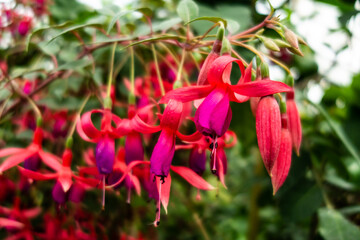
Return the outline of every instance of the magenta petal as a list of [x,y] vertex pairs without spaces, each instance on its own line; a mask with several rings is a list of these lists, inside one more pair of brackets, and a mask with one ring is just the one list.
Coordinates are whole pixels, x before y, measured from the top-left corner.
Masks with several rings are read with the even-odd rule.
[[71,187],[69,191],[69,200],[75,203],[80,203],[83,199],[85,195],[85,189],[83,185],[75,182]]
[[135,132],[131,132],[126,138],[125,143],[125,161],[127,165],[131,163],[132,161],[137,160],[143,160],[144,156],[144,150],[142,141],[141,136],[139,133]]
[[102,138],[101,138],[97,144],[96,147],[95,151],[96,165],[100,174],[108,174],[112,172],[115,158],[115,145],[114,140],[107,136],[106,136]]
[[37,153],[25,159],[24,164],[24,168],[29,170],[36,171],[40,168],[41,160],[38,154]]
[[191,169],[199,175],[201,176],[205,170],[206,166],[206,150],[202,148],[196,147],[195,147],[191,150],[189,158],[189,168]]
[[168,176],[170,169],[171,163],[174,155],[175,149],[175,133],[166,129],[164,129],[161,133],[157,143],[155,146],[150,159],[151,164],[150,168],[152,173],[153,173],[158,176]]
[[66,196],[67,198],[66,194],[63,189],[60,183],[57,181],[52,191],[52,195],[54,200],[59,204],[64,204],[66,201]]
[[205,135],[209,135],[214,136],[212,135],[222,136],[226,131],[229,127],[232,115],[229,102],[229,97],[226,91],[226,89],[222,88],[217,88],[211,92],[205,99],[196,112],[195,117],[195,122],[197,129]]

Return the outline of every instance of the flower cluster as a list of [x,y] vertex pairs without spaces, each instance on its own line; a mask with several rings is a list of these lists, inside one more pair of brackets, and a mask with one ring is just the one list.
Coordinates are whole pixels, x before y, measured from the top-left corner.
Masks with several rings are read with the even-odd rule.
[[[156,210],[154,226],[160,225],[161,205],[167,213],[171,193],[172,173],[177,174],[198,190],[196,199],[201,200],[200,190],[212,190],[217,189],[203,178],[208,163],[208,169],[225,189],[228,160],[237,161],[227,157],[226,150],[235,146],[238,141],[236,132],[229,130],[233,116],[241,113],[233,111],[230,103],[239,104],[249,102],[255,118],[259,151],[272,183],[274,195],[284,183],[290,170],[292,149],[299,155],[301,142],[301,125],[298,111],[294,99],[293,81],[282,82],[270,80],[265,59],[258,59],[254,69],[252,60],[249,64],[237,54],[231,54],[231,37],[224,37],[224,26],[220,24],[219,30],[210,52],[196,73],[198,62],[194,57],[194,63],[184,60],[187,46],[183,45],[183,55],[180,63],[175,54],[168,54],[159,63],[153,47],[154,60],[145,67],[146,75],[134,77],[134,63],[132,58],[130,80],[124,77],[123,82],[128,93],[128,101],[116,96],[120,84],[112,84],[113,64],[117,42],[113,46],[111,66],[108,84],[95,90],[90,90],[81,108],[75,114],[65,108],[55,112],[43,104],[37,105],[33,102],[42,98],[40,91],[43,86],[37,81],[18,79],[18,85],[12,85],[5,60],[0,62],[0,68],[3,76],[16,93],[29,102],[35,111],[27,110],[20,118],[14,117],[11,122],[18,126],[18,132],[33,131],[33,138],[30,144],[25,147],[2,147],[0,151],[0,174],[5,174],[15,168],[19,171],[21,178],[13,181],[1,176],[0,182],[12,193],[17,183],[22,191],[26,191],[39,181],[51,182],[53,199],[59,207],[64,207],[69,202],[79,205],[83,201],[88,190],[102,190],[102,207],[105,208],[106,192],[117,192],[123,187],[127,193],[126,201],[130,204],[134,193],[140,195],[143,190],[154,201]],[[67,223],[62,219],[55,219],[50,215],[44,215],[48,225],[46,232],[35,232],[28,220],[40,215],[41,209],[24,210],[20,208],[20,199],[16,197],[13,209],[0,208],[0,225],[17,234],[18,239],[22,237],[30,239],[32,235],[48,239],[57,236],[65,238],[95,239],[97,234],[92,226],[84,225],[65,231],[60,226]],[[16,14],[3,9],[9,21],[16,25],[18,33],[22,36],[27,35],[31,27],[31,18],[23,17],[19,22]],[[103,107],[89,109],[82,113],[91,95],[98,98]],[[176,153],[188,151],[189,155],[186,166],[174,160]],[[45,1],[34,1],[35,10],[41,13],[47,12]],[[239,68],[241,75],[235,82],[232,76],[233,68]],[[187,79],[193,74],[197,74],[197,81],[193,83]],[[133,46],[129,45],[130,55],[134,58]],[[90,54],[90,50],[86,47],[85,54]]]

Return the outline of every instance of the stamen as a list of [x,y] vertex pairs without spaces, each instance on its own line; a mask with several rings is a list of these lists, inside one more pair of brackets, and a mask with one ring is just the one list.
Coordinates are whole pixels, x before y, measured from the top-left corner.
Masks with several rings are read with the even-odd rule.
[[126,189],[128,190],[127,193],[127,203],[130,204],[131,200],[131,188]]
[[217,136],[215,136],[214,143],[210,143],[212,144],[216,147],[212,148],[212,151],[210,157],[212,161],[213,159],[213,165],[211,170],[213,174],[216,174],[217,171],[216,166],[217,157],[216,156],[216,152],[218,145],[217,140]]
[[102,186],[102,195],[103,193],[102,198],[102,210],[106,209],[105,208],[105,175],[103,175]]
[[[162,183],[159,182],[158,190],[159,192],[159,200],[157,201],[156,216],[154,223],[155,228],[156,227],[159,226],[160,222],[161,208],[161,187]],[[162,176],[160,180],[162,180],[163,176]]]

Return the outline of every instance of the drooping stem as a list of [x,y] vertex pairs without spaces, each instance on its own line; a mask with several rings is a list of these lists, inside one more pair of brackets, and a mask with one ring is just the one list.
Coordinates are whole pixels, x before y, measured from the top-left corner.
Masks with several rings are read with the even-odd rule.
[[[175,82],[180,81],[181,81],[181,77],[183,69],[184,62],[186,54],[186,50],[184,48],[182,51],[182,55],[181,59],[177,73],[176,80]],[[185,78],[186,84],[189,85],[190,85],[189,81],[187,81],[189,80]]]
[[[107,91],[107,98],[110,98],[112,82],[113,82],[113,76],[114,60],[115,52],[117,44],[117,42],[116,41],[113,45],[112,51],[111,54],[110,64],[108,65],[110,65],[108,78]],[[106,108],[108,107],[106,106],[105,106]]]
[[159,85],[160,87],[162,97],[163,96],[165,95],[165,91],[162,80],[158,62],[155,48],[154,44],[151,44],[152,51],[155,64],[155,67],[157,75]]
[[73,122],[69,132],[67,136],[67,139],[72,138],[72,136],[75,130],[77,123],[80,119],[80,115],[89,99],[91,94],[88,94],[84,100],[82,104],[77,112],[75,119],[75,121]]

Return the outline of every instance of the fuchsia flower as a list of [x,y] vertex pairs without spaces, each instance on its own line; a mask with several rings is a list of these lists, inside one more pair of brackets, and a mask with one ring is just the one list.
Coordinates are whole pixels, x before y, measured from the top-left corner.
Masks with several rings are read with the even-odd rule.
[[[95,151],[96,165],[100,174],[108,174],[112,172],[115,159],[115,144],[114,140],[122,136],[121,132],[117,128],[112,126],[112,122],[118,124],[122,121],[119,117],[111,113],[110,109],[106,109],[102,110],[94,110],[84,113],[80,120],[77,124],[77,130],[80,136],[86,141],[93,142],[97,143]],[[101,130],[97,129],[92,122],[91,115],[94,113],[102,113]]]
[[[156,217],[154,223],[155,226],[158,226],[160,223],[160,205],[162,204],[167,214],[167,207],[169,202],[170,194],[171,182],[171,178],[170,174],[167,175],[166,182],[163,177],[158,177],[148,172],[149,176],[154,176],[153,180],[156,184],[156,190],[152,187],[151,191],[155,190],[158,197],[152,192],[149,193],[150,197],[154,198],[157,202]],[[198,175],[192,170],[186,167],[178,166],[170,166],[170,169],[181,176],[193,186],[199,189],[206,190],[211,190],[216,189],[208,183]],[[115,187],[125,180],[128,174],[137,166],[141,164],[148,165],[151,163],[148,161],[134,161],[129,164],[124,174],[117,182],[109,187]],[[150,168],[144,168],[150,170]]]
[[275,195],[279,188],[282,186],[286,179],[288,175],[290,169],[291,163],[291,158],[292,146],[290,133],[287,126],[287,117],[286,113],[282,113],[281,116],[281,139],[280,150],[277,158],[271,171],[271,179],[273,187],[273,194]]
[[60,204],[64,204],[68,198],[76,200],[73,202],[78,202],[81,200],[81,196],[83,192],[82,190],[82,186],[78,184],[78,185],[73,184],[72,178],[74,178],[78,181],[84,184],[92,186],[98,186],[98,181],[92,179],[88,179],[77,176],[73,173],[70,167],[72,160],[72,153],[70,149],[66,149],[63,154],[62,159],[62,166],[56,169],[57,173],[45,173],[35,172],[28,169],[25,169],[21,167],[18,167],[21,173],[25,176],[32,179],[41,181],[46,180],[56,179],[57,180],[52,191],[52,195],[55,201]]
[[258,104],[256,116],[256,130],[259,149],[265,166],[269,174],[270,174],[274,164],[278,156],[280,148],[281,138],[281,126],[280,109],[278,104],[276,100],[273,96],[268,96],[261,98]]
[[294,91],[287,93],[286,97],[287,115],[288,119],[289,129],[291,136],[293,147],[297,155],[299,155],[302,137],[302,131],[300,118],[298,110],[296,104],[294,100]]
[[41,208],[38,207],[29,209],[20,209],[20,197],[15,197],[13,208],[9,208],[0,206],[0,214],[8,215],[8,218],[0,218],[0,227],[6,227],[8,231],[12,232],[11,235],[11,239],[17,240],[18,239],[26,239],[28,240],[33,239],[33,232],[31,223],[30,219],[37,217],[41,212]]
[[36,169],[38,164],[38,159],[41,159],[46,165],[55,170],[59,169],[61,166],[60,162],[57,159],[53,154],[43,151],[41,146],[43,137],[43,131],[40,127],[36,127],[34,134],[33,142],[26,148],[17,148],[13,147],[7,148],[0,150],[0,158],[8,156],[6,160],[1,163],[0,168],[0,174],[5,171],[19,164],[25,160],[25,167],[29,167],[31,169]]
[[[223,135],[229,127],[232,115],[229,101],[235,101],[240,103],[249,100],[249,97],[260,97],[269,95],[280,92],[287,92],[292,90],[285,84],[280,82],[268,80],[256,81],[251,82],[251,66],[246,71],[241,61],[229,56],[221,56],[214,60],[208,72],[208,85],[186,87],[174,90],[169,92],[161,99],[160,103],[165,103],[172,99],[182,102],[186,102],[206,97],[199,107],[195,115],[195,122],[199,131],[206,135],[210,136],[214,139]],[[231,69],[227,68],[233,61],[239,65],[242,75],[239,81],[236,85],[231,85],[229,77]]]

